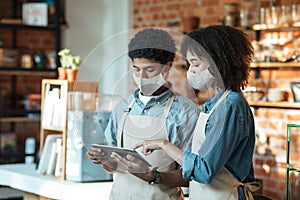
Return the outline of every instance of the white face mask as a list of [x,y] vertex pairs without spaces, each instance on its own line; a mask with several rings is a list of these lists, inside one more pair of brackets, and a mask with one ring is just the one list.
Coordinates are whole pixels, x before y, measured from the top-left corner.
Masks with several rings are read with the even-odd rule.
[[208,90],[212,85],[215,79],[211,74],[207,68],[199,73],[193,73],[189,71],[187,71],[187,79],[191,87],[198,90]]
[[140,88],[141,92],[144,96],[150,96],[156,91],[163,85],[164,85],[166,81],[161,72],[157,76],[150,78],[145,78],[137,77],[134,72],[133,75],[133,77],[135,82],[138,86]]

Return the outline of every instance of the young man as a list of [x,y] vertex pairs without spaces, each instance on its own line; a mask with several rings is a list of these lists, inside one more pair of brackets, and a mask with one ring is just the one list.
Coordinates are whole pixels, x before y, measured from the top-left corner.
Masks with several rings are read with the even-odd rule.
[[[121,101],[114,109],[111,115],[111,118],[106,129],[106,138],[109,145],[131,148],[137,143],[145,140],[154,139],[164,139],[175,145],[182,150],[190,150],[193,135],[192,135],[199,113],[198,109],[192,101],[180,95],[176,94],[172,91],[172,84],[167,81],[168,74],[174,60],[176,48],[173,39],[166,31],[158,29],[148,28],[140,31],[132,38],[129,44],[129,56],[132,62],[133,68],[133,77],[139,88],[130,96]],[[174,160],[161,150],[156,151],[150,156],[145,157],[148,162],[152,165],[152,168],[142,167],[137,171],[132,171],[128,169],[123,170],[106,162],[106,157],[102,151],[91,147],[88,154],[94,163],[101,164],[107,169],[115,173],[110,199],[130,199],[157,200],[180,199],[184,198],[178,185],[183,186],[188,186],[188,182],[181,177],[181,170]],[[177,183],[172,182],[160,184],[160,176],[168,176],[177,177]],[[174,171],[169,175],[167,171]]]

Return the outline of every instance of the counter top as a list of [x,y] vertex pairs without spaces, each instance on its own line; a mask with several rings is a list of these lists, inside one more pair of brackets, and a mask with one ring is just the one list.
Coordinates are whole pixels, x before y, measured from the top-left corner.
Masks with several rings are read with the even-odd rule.
[[39,174],[36,172],[35,165],[17,164],[8,164],[6,165],[0,165],[0,185],[6,186],[41,196],[54,199],[73,199],[71,200],[80,199],[109,199],[109,194],[112,186],[112,182],[102,182],[80,183],[67,181],[58,179],[54,177],[50,177]]
[[[111,181],[101,182],[95,182],[85,183],[73,182],[59,179],[54,177],[46,176],[40,174],[36,172],[35,165],[19,164],[7,164],[3,165],[0,165],[0,185],[6,186],[20,190],[29,193],[53,199],[70,200],[95,199],[108,200],[111,189],[112,183]],[[187,196],[184,200],[188,200]]]

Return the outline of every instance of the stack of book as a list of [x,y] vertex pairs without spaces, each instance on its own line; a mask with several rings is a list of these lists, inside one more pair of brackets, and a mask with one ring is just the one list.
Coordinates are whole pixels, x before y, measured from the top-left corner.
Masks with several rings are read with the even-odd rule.
[[66,109],[65,98],[67,94],[63,94],[64,90],[61,88],[55,88],[57,87],[51,88],[51,84],[47,84],[45,90],[44,105],[44,109],[42,117],[42,126],[44,127],[63,128],[64,124],[65,117],[64,115],[61,111]]
[[51,134],[46,137],[46,138],[44,147],[42,153],[41,151],[40,161],[38,165],[37,172],[44,175],[48,175],[61,176],[62,174],[62,151],[63,153],[62,144],[62,136],[57,134]]

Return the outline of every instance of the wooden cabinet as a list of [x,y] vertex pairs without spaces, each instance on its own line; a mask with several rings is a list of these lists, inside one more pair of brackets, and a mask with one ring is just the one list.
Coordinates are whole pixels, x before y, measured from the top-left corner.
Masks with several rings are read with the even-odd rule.
[[[62,19],[62,6],[64,1],[58,0],[53,1],[52,9],[54,10],[52,17],[47,26],[35,26],[22,24],[22,4],[26,1],[10,0],[5,0],[1,2],[0,21],[0,37],[2,46],[0,50],[5,51],[5,49],[12,50],[18,54],[14,58],[14,64],[7,63],[0,60],[0,111],[0,136],[6,133],[13,133],[17,135],[17,142],[18,150],[14,153],[3,151],[0,144],[0,165],[4,157],[8,157],[12,160],[7,160],[3,163],[20,162],[24,162],[24,155],[25,141],[27,137],[34,137],[36,141],[36,152],[38,152],[39,141],[40,107],[39,103],[31,107],[27,105],[30,100],[28,96],[41,95],[41,86],[42,79],[48,78],[52,79],[57,77],[57,71],[55,67],[49,68],[45,63],[37,67],[32,60],[32,67],[25,68],[21,61],[22,55],[26,53],[32,58],[39,52],[53,52],[56,67],[59,63],[57,53],[61,48],[61,31],[65,22]],[[39,40],[43,34],[47,35],[44,40],[44,44]],[[20,128],[22,133],[19,132]]]

